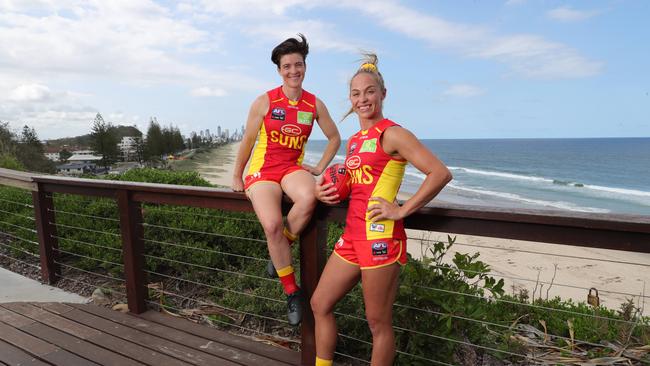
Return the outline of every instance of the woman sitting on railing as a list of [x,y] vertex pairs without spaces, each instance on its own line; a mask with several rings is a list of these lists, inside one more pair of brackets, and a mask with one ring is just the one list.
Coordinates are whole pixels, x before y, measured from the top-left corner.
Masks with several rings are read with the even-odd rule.
[[[378,71],[376,54],[367,54],[364,62],[351,79],[349,96],[352,106],[346,117],[353,112],[358,116],[361,130],[349,139],[347,148],[346,167],[351,177],[351,193],[344,234],[335,245],[334,254],[330,257],[311,300],[311,304],[316,322],[316,365],[331,365],[336,345],[337,329],[333,312],[335,304],[361,280],[362,284],[366,315],[373,338],[371,365],[391,365],[395,355],[395,343],[392,325],[392,308],[396,296],[400,266],[406,264],[406,237],[402,219],[422,207],[437,195],[452,178],[451,173],[411,132],[383,116],[382,106],[386,93],[383,77]],[[400,207],[395,200],[408,162],[425,174],[426,178],[415,194]],[[340,201],[331,183],[316,187],[317,198],[324,203],[333,204]]]
[[[296,282],[291,261],[290,243],[294,242],[309,220],[316,205],[314,193],[315,182],[312,175],[319,175],[331,161],[340,145],[340,135],[323,102],[301,87],[305,74],[308,45],[304,36],[299,33],[300,40],[292,38],[285,40],[273,49],[271,59],[283,81],[282,85],[258,97],[251,106],[244,134],[235,164],[232,187],[234,191],[245,191],[265,232],[269,253],[272,260],[266,268],[270,276],[278,276],[287,295],[288,318],[290,325],[298,325],[302,317],[302,296]],[[314,120],[318,123],[329,142],[319,163],[314,167],[302,164],[306,142],[312,130]],[[287,216],[287,222],[284,228],[281,207],[283,192],[294,202]],[[242,180],[243,172],[258,134],[259,138],[250,165],[248,175]]]

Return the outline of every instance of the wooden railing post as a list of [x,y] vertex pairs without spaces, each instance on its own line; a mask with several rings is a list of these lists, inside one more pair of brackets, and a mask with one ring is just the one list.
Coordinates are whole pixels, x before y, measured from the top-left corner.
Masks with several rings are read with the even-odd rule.
[[48,195],[40,189],[32,192],[36,228],[39,242],[39,246],[42,282],[50,284],[56,283],[60,274],[60,266],[55,263],[55,257],[57,256],[58,242],[56,232],[54,207],[52,195]]
[[317,207],[316,211],[300,238],[300,280],[305,302],[301,330],[301,365],[314,365],[316,356],[315,339],[315,326],[314,319],[309,302],[324,268],[326,261],[326,249],[328,233],[327,222],[325,218],[324,212],[327,208]]
[[143,220],[141,208],[141,204],[130,199],[130,193],[126,190],[118,190],[117,195],[120,218],[120,224],[123,252],[124,274],[125,274],[127,295],[129,311],[132,313],[139,314],[146,311],[146,305],[147,291],[144,272],[144,248],[142,224]]

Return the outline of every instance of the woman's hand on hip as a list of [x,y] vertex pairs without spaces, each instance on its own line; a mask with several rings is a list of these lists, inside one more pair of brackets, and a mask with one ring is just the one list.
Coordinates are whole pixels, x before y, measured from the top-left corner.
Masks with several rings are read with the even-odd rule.
[[381,197],[372,197],[368,200],[378,202],[368,207],[367,211],[368,213],[368,219],[374,222],[385,220],[401,220],[404,216],[402,215],[401,208],[397,203],[393,202],[389,202]]

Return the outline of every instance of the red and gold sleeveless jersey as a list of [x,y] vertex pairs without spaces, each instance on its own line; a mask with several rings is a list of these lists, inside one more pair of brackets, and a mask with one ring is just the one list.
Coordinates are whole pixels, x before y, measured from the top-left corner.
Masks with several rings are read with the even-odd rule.
[[369,240],[389,238],[393,238],[405,240],[406,236],[402,221],[386,220],[373,223],[367,217],[367,208],[378,202],[369,200],[370,197],[381,197],[390,202],[394,201],[402,181],[407,163],[404,159],[397,159],[388,154],[382,149],[380,141],[382,134],[386,128],[399,125],[385,118],[369,129],[360,131],[351,137],[347,146],[346,167],[351,176],[351,191],[344,235],[345,240]]
[[306,141],[311,133],[316,112],[316,97],[303,89],[300,100],[293,102],[284,95],[281,87],[266,92],[269,98],[269,108],[258,133],[258,139],[251,162],[248,174],[253,174],[263,169],[302,163]]

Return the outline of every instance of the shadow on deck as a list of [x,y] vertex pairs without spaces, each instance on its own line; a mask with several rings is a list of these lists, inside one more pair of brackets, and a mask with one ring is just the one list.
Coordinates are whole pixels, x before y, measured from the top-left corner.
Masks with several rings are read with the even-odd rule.
[[139,315],[126,314],[89,304],[33,303],[0,303],[0,365],[113,365],[117,366],[144,365],[166,366],[171,365],[294,365],[300,364],[300,353],[266,344],[153,311],[148,311]]

